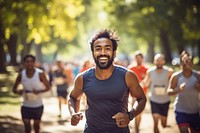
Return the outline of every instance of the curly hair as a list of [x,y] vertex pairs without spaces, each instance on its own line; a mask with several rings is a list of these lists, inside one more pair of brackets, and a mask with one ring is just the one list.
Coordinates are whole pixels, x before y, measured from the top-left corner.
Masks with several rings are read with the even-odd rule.
[[24,56],[26,57],[23,58],[24,63],[25,62],[27,58],[32,58],[35,63],[36,57],[35,56],[31,54],[28,54]]
[[186,51],[182,51],[182,53],[180,55],[180,61],[183,62],[185,61],[183,60],[189,59],[187,58],[192,59],[192,56]]
[[95,34],[94,35],[90,40],[89,44],[90,44],[91,51],[93,52],[94,51],[93,46],[94,42],[98,39],[101,38],[107,38],[111,40],[112,41],[113,49],[115,52],[117,49],[118,43],[116,43],[120,40],[116,32],[117,31],[113,31],[109,29],[104,29],[99,31]]

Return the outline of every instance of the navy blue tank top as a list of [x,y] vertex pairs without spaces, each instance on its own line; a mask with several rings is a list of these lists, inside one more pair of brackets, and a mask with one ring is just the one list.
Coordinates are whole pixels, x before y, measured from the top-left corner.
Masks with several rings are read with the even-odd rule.
[[113,116],[119,112],[127,112],[128,110],[128,102],[129,90],[126,84],[125,77],[127,70],[128,69],[119,66],[115,66],[112,74],[108,79],[104,80],[100,80],[96,78],[95,74],[95,70],[96,69],[92,68],[86,71],[83,75],[83,90],[87,97],[88,108],[86,111],[86,124],[84,133],[128,133],[130,132],[128,127],[124,128],[121,128],[117,127],[116,122],[112,117]]

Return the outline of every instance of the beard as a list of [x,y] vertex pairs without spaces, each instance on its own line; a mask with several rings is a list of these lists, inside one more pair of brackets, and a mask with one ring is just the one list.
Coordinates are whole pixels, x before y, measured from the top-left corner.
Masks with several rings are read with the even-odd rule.
[[[114,59],[114,56],[110,57],[111,56],[103,55],[97,56],[97,58],[94,57],[94,54],[93,57],[96,64],[100,69],[105,69],[109,68],[112,64]],[[106,62],[102,62],[99,60],[101,57],[105,57],[109,60]]]
[[157,65],[157,67],[156,65],[157,69],[162,69],[164,67],[161,65]]

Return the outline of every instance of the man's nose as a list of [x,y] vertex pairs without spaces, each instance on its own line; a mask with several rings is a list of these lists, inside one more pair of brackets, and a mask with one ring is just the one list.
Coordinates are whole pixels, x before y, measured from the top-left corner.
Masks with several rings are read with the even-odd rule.
[[106,54],[106,50],[103,48],[102,47],[101,54],[104,55]]

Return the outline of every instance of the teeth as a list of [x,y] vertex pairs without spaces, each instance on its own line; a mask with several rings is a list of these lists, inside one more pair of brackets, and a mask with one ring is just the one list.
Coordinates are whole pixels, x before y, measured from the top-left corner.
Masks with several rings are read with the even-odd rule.
[[105,57],[100,57],[100,59],[104,60],[108,59]]

